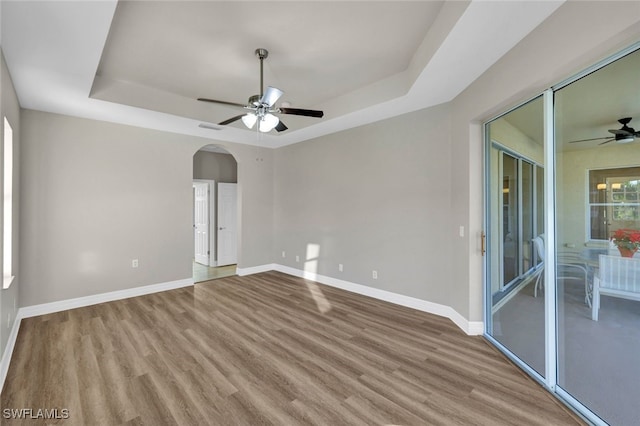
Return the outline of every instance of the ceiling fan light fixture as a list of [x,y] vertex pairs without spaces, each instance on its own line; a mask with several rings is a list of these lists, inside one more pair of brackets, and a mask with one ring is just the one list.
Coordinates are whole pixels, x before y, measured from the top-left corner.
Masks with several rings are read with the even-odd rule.
[[287,114],[310,117],[322,118],[325,113],[320,110],[315,110],[296,108],[290,108],[288,103],[282,103],[283,107],[279,108],[275,107],[275,103],[280,99],[284,92],[277,88],[270,86],[263,90],[264,77],[263,62],[268,56],[268,51],[263,48],[259,48],[254,52],[260,61],[260,95],[254,95],[250,97],[247,104],[204,98],[197,98],[198,101],[207,102],[242,108],[252,112],[245,114],[240,114],[218,123],[220,125],[227,125],[242,119],[245,126],[250,129],[258,122],[258,130],[265,133],[275,129],[279,133],[287,130],[288,128],[277,116],[272,114]]
[[283,91],[274,87],[270,86],[269,86],[266,91],[263,95],[260,101],[260,103],[265,104],[269,106],[273,106],[278,99],[283,95]]
[[253,114],[249,113],[249,114],[244,115],[241,119],[244,124],[247,128],[252,129],[255,124],[257,120],[257,118],[255,114]]
[[259,123],[259,131],[262,132],[268,132],[272,130],[277,126],[279,122],[279,118],[272,114],[268,113],[261,118],[261,119]]
[[634,141],[635,139],[636,138],[632,135],[628,135],[630,136],[625,136],[625,137],[620,139],[616,139],[616,142],[619,143],[629,143]]

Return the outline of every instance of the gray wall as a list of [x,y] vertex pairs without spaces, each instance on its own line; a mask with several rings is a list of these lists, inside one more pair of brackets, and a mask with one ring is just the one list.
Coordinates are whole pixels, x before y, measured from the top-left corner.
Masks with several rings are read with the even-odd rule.
[[[447,105],[416,112],[286,147],[277,150],[275,162],[275,258],[277,262],[288,266],[434,302],[448,304],[448,289],[451,269],[450,242],[452,238],[449,207],[451,203],[449,177],[452,164],[449,138],[450,114]],[[372,279],[372,270],[378,271],[378,280]],[[344,272],[338,272],[338,263],[344,264]],[[300,262],[296,264],[295,255],[300,256]],[[281,257],[281,251],[286,251],[286,258]]]
[[237,163],[231,154],[216,153],[207,151],[197,151],[193,158],[193,179],[206,179],[226,183],[237,183]]
[[[192,273],[192,204],[193,154],[211,140],[28,110],[22,112],[23,141],[22,172],[22,225],[21,267],[24,272],[21,284],[21,305],[26,306],[141,286],[190,278]],[[255,148],[220,143],[237,158],[241,205],[239,221],[242,230],[239,245],[239,266],[253,266],[271,262],[273,216],[272,165],[270,152],[266,152],[263,161],[255,162]],[[139,268],[131,269],[131,261],[139,258]]]
[[[10,122],[13,132],[14,165],[13,200],[13,259],[12,272],[15,277],[10,287],[5,290],[0,289],[0,357],[4,352],[11,329],[15,321],[17,307],[19,307],[19,294],[23,280],[19,263],[19,211],[20,193],[19,188],[21,131],[20,130],[20,111],[18,102],[11,78],[5,62],[4,56],[0,50],[1,67],[0,72],[0,109],[1,113],[0,120],[0,135],[4,135],[4,116]],[[3,208],[0,208],[0,224],[3,224]],[[0,225],[0,241],[4,237],[3,226]],[[4,184],[3,176],[0,175],[0,191]],[[2,259],[3,251],[3,244],[0,244],[0,259]],[[3,143],[0,143],[0,150],[3,149]],[[0,260],[0,269],[3,266]],[[1,158],[4,159],[4,151]]]
[[[480,235],[483,228],[483,122],[638,40],[640,36],[640,2],[568,2],[456,98],[445,106],[425,110],[276,150],[276,207],[274,258],[279,263],[349,281],[449,305],[470,321],[482,321],[483,279],[483,261],[480,249]],[[319,257],[304,264],[308,245],[319,245]],[[615,25],[601,25],[602,16],[623,16]],[[379,280],[371,280],[371,269],[378,269]],[[344,273],[337,272],[337,263],[344,263]],[[459,226],[464,227],[464,237],[459,236]],[[302,260],[295,262],[296,253]]]

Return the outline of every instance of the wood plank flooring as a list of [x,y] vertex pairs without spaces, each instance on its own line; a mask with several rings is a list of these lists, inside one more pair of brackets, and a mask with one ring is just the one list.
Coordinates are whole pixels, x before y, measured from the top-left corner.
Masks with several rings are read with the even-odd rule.
[[[467,337],[449,320],[278,273],[271,272],[245,277],[230,277],[171,291],[113,302],[23,320],[5,385],[0,397],[1,409],[68,409],[69,419],[39,421],[35,424],[92,425],[258,425],[263,424],[286,425],[309,424],[340,425],[581,425],[578,419],[480,337]],[[24,421],[1,418],[2,425],[34,424],[33,420]]]

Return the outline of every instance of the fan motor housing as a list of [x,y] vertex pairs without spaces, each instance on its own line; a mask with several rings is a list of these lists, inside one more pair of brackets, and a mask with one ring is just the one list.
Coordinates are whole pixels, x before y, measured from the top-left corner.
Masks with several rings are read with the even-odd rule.
[[268,57],[268,53],[267,49],[261,48],[259,48],[255,50],[256,57],[257,55],[259,59],[265,59]]
[[249,105],[253,105],[258,106],[260,103],[261,96],[259,95],[254,95],[250,97],[249,96],[248,103]]

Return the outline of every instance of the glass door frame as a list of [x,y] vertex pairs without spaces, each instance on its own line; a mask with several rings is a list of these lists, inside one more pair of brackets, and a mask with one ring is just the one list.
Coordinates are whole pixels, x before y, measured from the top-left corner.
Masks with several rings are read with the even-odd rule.
[[[491,284],[489,278],[491,267],[491,251],[487,250],[483,263],[484,309],[485,338],[495,346],[513,362],[556,396],[579,415],[596,425],[607,425],[604,421],[579,401],[558,385],[558,312],[556,292],[556,185],[556,158],[554,93],[564,87],[639,49],[640,42],[637,42],[543,92],[544,158],[544,230],[546,238],[544,280],[548,283],[553,283],[553,287],[544,292],[545,302],[545,377],[539,374],[531,367],[519,358],[490,334],[492,327]],[[490,182],[489,157],[492,142],[489,136],[489,124],[498,118],[541,96],[538,94],[530,99],[484,122],[484,187],[483,225],[488,237],[492,231],[488,214],[490,203],[488,186]]]
[[[499,286],[501,291],[508,291],[516,285],[534,269],[538,264],[538,257],[533,247],[530,247],[530,263],[529,267],[525,268],[523,251],[524,247],[524,242],[523,238],[525,221],[524,218],[525,191],[524,180],[524,168],[525,164],[531,166],[531,180],[529,190],[531,196],[530,205],[530,210],[537,213],[537,175],[540,169],[545,169],[539,163],[510,149],[499,142],[494,140],[490,140],[489,149],[493,148],[499,151],[498,164],[499,176],[503,177],[504,170],[503,161],[505,154],[513,158],[517,163],[517,197],[516,202],[518,210],[516,217],[517,237],[516,245],[517,255],[516,274],[514,278],[505,283],[504,268],[500,268]],[[505,249],[504,244],[504,229],[498,229],[497,231],[500,235],[499,257],[504,258]],[[531,222],[531,232],[536,235],[545,230],[539,230],[536,221]],[[504,224],[504,211],[501,209],[498,210],[500,224]]]
[[[556,377],[555,344],[556,340],[555,317],[555,291],[545,291],[545,372],[544,377],[512,352],[498,340],[490,334],[493,327],[493,312],[490,277],[492,254],[491,250],[487,250],[483,261],[484,311],[485,337],[513,362],[551,392],[555,392]],[[541,97],[543,104],[544,138],[544,164],[542,168],[544,176],[544,189],[553,188],[555,167],[549,167],[548,164],[555,166],[555,151],[548,149],[549,143],[553,144],[553,91],[549,89],[484,122],[484,193],[483,224],[487,237],[487,241],[491,241],[489,237],[493,231],[488,213],[491,200],[488,186],[491,181],[489,164],[490,158],[490,151],[495,145],[502,146],[490,139],[490,132],[489,125],[499,118]],[[555,191],[544,190],[544,231],[547,241],[545,245],[545,259],[555,259],[555,230],[552,226],[555,220]],[[545,282],[555,282],[555,267],[554,262],[547,262],[543,272]],[[517,157],[529,162],[535,167],[541,165],[518,154]],[[513,151],[505,148],[506,152],[513,156]],[[546,124],[551,116],[551,126]],[[553,353],[553,359],[549,359],[549,353]],[[553,321],[549,321],[549,316],[553,316]],[[521,197],[521,188],[519,188],[519,197]],[[551,347],[554,351],[548,351]]]

